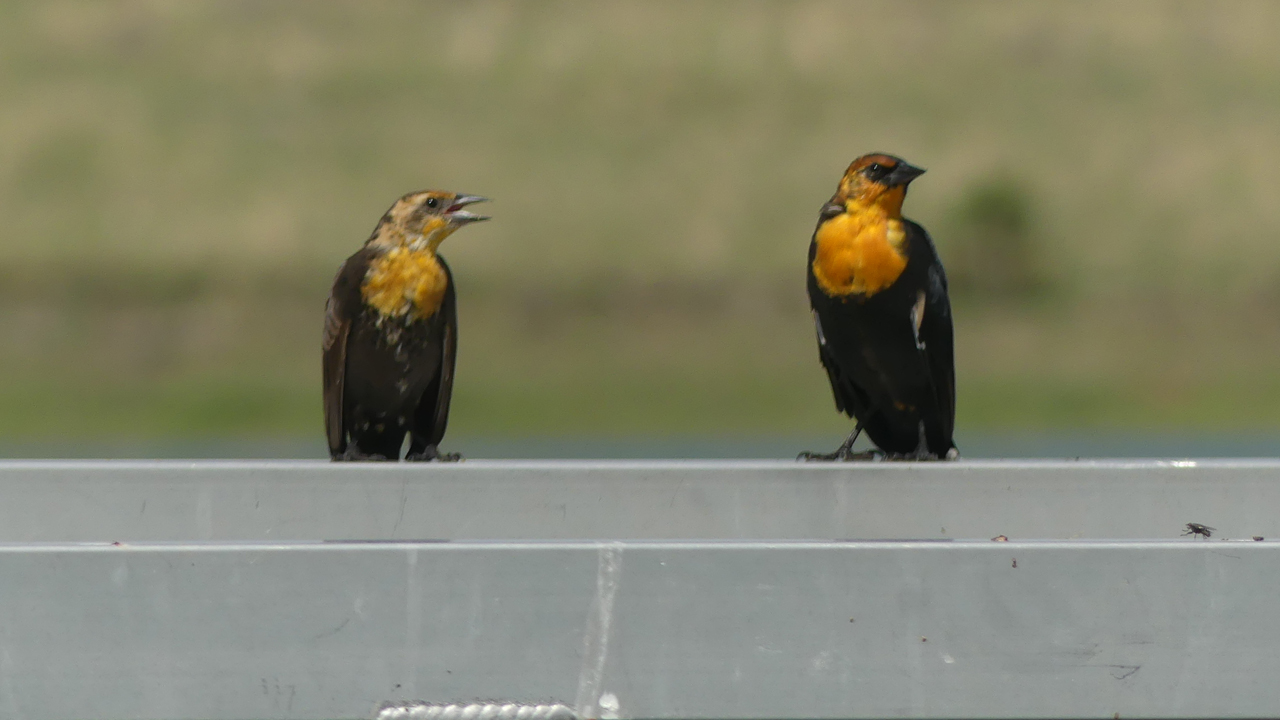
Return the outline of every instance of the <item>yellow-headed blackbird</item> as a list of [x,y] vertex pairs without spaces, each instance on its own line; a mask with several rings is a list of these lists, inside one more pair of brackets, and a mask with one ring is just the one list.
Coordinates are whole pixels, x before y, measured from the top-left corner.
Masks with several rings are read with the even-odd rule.
[[452,390],[457,338],[456,299],[450,270],[436,249],[447,236],[463,225],[489,218],[463,209],[486,198],[440,191],[420,191],[403,196],[384,214],[364,246],[340,266],[327,302],[323,339],[323,392],[327,440],[332,460],[398,460],[406,431],[411,439],[406,460],[457,460],[457,455],[439,453],[438,446],[445,432]]
[[856,427],[841,447],[831,454],[803,453],[801,458],[830,460],[874,457],[874,453],[854,455],[850,448],[864,429],[878,448],[890,458],[917,459],[955,458],[958,454],[953,439],[955,396],[952,319],[944,270],[929,235],[921,226],[900,216],[908,184],[925,171],[896,157],[879,153],[862,156],[850,164],[833,197],[823,206],[808,254],[808,292],[815,321],[820,359],[827,372],[838,409],[856,420]]

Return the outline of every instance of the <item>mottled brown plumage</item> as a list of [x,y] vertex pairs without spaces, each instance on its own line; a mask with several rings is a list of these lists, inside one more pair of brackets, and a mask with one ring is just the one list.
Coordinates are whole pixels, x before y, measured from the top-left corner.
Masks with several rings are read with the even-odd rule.
[[486,198],[439,191],[422,191],[402,196],[384,215],[366,243],[339,268],[326,306],[322,359],[326,436],[332,460],[398,460],[406,432],[411,440],[407,460],[457,459],[456,455],[440,454],[438,447],[446,430],[453,380],[457,339],[456,299],[450,269],[436,251],[440,243],[460,226],[489,218],[466,212],[465,207]]

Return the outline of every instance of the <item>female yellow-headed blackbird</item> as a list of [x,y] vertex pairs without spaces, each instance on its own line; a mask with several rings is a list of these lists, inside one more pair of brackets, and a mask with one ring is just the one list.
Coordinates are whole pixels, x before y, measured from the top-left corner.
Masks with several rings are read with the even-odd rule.
[[956,458],[953,437],[955,397],[952,320],[945,273],[929,235],[921,226],[900,216],[908,184],[925,171],[886,154],[868,154],[852,162],[830,201],[823,206],[808,254],[808,291],[815,320],[820,359],[830,379],[837,409],[856,419],[856,429],[833,454],[802,453],[802,459],[851,459],[875,454],[854,455],[849,449],[864,429],[878,448],[890,458],[919,459]]
[[463,209],[486,198],[439,191],[420,191],[403,196],[385,213],[364,246],[340,266],[327,302],[323,340],[323,387],[326,433],[332,460],[398,460],[405,433],[411,437],[407,460],[458,460],[455,454],[441,454],[437,448],[445,432],[453,382],[457,336],[456,301],[450,269],[435,250],[446,237],[465,224],[488,219]]

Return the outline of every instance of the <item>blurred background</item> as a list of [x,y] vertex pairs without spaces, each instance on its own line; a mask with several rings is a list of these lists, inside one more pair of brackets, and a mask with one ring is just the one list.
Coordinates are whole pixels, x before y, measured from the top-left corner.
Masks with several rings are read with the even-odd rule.
[[401,193],[430,186],[490,196],[494,220],[453,235],[443,247],[459,287],[461,348],[448,447],[479,456],[779,456],[836,446],[852,425],[836,412],[818,358],[804,290],[805,253],[818,211],[853,156],[878,149],[930,169],[912,188],[905,213],[930,229],[951,275],[956,317],[960,451],[972,455],[1278,454],[1280,442],[1280,4],[1268,2],[470,2],[3,2],[0,12],[0,453],[12,456],[324,456],[318,353],[323,306],[333,273]]

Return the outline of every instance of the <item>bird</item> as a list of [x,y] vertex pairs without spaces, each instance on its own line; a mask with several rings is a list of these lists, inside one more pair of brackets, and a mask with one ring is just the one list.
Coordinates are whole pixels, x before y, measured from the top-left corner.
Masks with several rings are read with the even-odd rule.
[[[823,205],[808,251],[807,287],[821,361],[830,382],[837,410],[855,419],[855,429],[834,453],[801,453],[804,460],[899,459],[953,459],[959,456],[954,440],[955,386],[953,325],[945,271],[930,236],[921,225],[902,217],[901,209],[909,184],[926,171],[890,154],[872,153],[857,158],[848,167],[831,199]],[[864,430],[878,450],[853,454],[851,447]]]
[[487,198],[432,189],[405,194],[391,205],[362,247],[340,265],[326,303],[322,345],[323,405],[327,441],[331,460],[398,460],[406,433],[410,437],[406,461],[459,460],[457,453],[441,453],[439,447],[447,425],[454,375],[457,344],[457,318],[455,290],[451,270],[437,250],[442,241],[460,227],[490,218],[464,209]]

